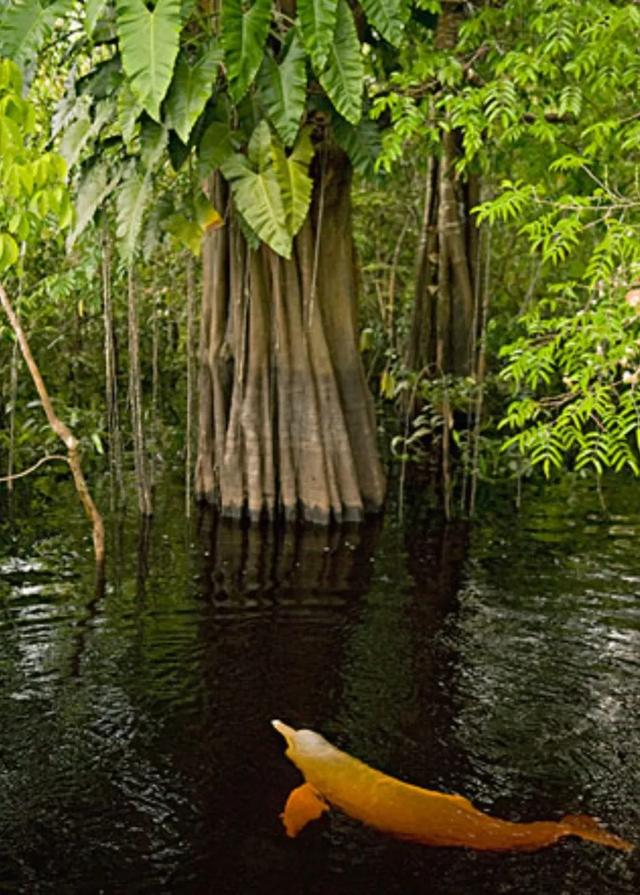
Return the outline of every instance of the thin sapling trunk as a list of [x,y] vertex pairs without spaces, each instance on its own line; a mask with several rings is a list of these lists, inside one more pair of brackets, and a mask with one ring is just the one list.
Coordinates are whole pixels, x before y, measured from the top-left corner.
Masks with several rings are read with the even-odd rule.
[[67,461],[71,470],[76,490],[86,514],[92,524],[94,552],[97,564],[102,565],[105,559],[105,538],[103,521],[90,493],[81,467],[79,443],[69,428],[56,416],[52,402],[37,364],[32,354],[25,334],[4,288],[0,284],[0,301],[14,332],[24,359],[37,391],[49,424],[67,448]]

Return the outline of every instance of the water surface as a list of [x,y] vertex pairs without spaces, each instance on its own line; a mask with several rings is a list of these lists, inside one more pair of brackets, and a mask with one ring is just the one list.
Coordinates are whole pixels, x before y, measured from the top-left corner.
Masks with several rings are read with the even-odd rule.
[[250,531],[206,517],[185,523],[180,496],[170,484],[159,490],[159,510],[149,530],[140,532],[134,516],[110,524],[110,562],[104,591],[93,581],[90,538],[65,481],[49,496],[24,489],[0,526],[0,893],[299,893],[325,895],[440,893],[636,893],[640,888],[640,849],[628,856],[572,839],[532,855],[491,855],[395,842],[336,813],[288,841],[278,819],[288,792],[301,778],[285,758],[270,718],[316,729],[339,746],[385,772],[423,786],[466,795],[480,808],[513,820],[557,819],[566,812],[596,814],[614,831],[640,844],[640,565],[638,558],[640,487],[626,484],[609,488],[607,513],[589,488],[558,487],[545,495],[529,494],[519,515],[506,501],[473,527],[427,523],[416,514],[404,528],[388,520],[359,529]]

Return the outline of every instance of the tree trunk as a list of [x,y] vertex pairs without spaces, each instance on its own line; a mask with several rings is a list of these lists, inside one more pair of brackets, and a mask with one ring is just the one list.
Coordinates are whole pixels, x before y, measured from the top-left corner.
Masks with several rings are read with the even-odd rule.
[[191,513],[192,485],[193,470],[192,468],[193,448],[194,389],[195,373],[194,366],[195,360],[194,327],[196,298],[195,293],[194,270],[193,256],[188,252],[186,258],[186,284],[187,298],[186,321],[186,416],[185,443],[185,514],[188,518]]
[[107,424],[110,482],[111,510],[124,501],[124,484],[122,438],[119,409],[118,380],[115,326],[111,277],[111,244],[108,225],[105,221],[103,231],[101,264],[103,311],[106,412]]
[[455,134],[449,133],[443,136],[441,157],[430,159],[427,177],[426,204],[417,263],[415,300],[407,349],[407,365],[414,370],[426,369],[436,376],[445,373],[464,375],[472,373],[475,367],[475,356],[478,289],[477,250],[478,232],[470,213],[471,201],[476,205],[477,183],[462,184],[456,181],[454,166],[457,151]]
[[281,514],[327,524],[331,520],[360,520],[366,512],[380,510],[386,486],[376,447],[376,424],[372,400],[367,389],[356,338],[356,270],[351,228],[350,195],[351,170],[342,151],[321,149],[313,162],[314,196],[310,213],[295,241],[291,260],[282,259],[262,244],[256,251],[247,246],[219,175],[210,186],[215,207],[227,209],[227,228],[207,234],[204,247],[204,287],[200,342],[199,401],[199,440],[196,467],[196,496],[218,506],[225,515],[257,518]]
[[133,268],[128,269],[128,338],[129,360],[129,397],[130,401],[135,471],[139,510],[142,516],[150,516],[153,512],[151,483],[145,433],[142,388],[142,380],[139,351],[139,329],[136,290]]
[[[450,130],[443,133],[440,156],[430,158],[427,173],[422,231],[418,255],[415,302],[406,356],[407,364],[413,370],[426,370],[433,375],[452,374],[464,376],[474,372],[476,360],[477,310],[479,289],[478,250],[478,231],[470,212],[479,200],[479,182],[476,176],[463,181],[456,173],[455,162],[460,153],[459,134]],[[452,49],[457,42],[458,30],[464,16],[457,5],[443,10],[438,19],[436,42],[437,49]]]

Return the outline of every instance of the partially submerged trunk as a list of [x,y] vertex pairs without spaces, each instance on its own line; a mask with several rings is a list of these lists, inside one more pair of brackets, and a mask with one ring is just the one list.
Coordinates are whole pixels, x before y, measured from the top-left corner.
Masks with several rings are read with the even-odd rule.
[[[432,376],[451,374],[465,376],[475,372],[477,341],[479,290],[479,267],[478,258],[479,232],[470,211],[479,201],[479,179],[474,176],[463,179],[456,172],[455,163],[460,154],[460,134],[452,129],[442,135],[440,155],[430,159],[427,174],[422,230],[417,263],[415,304],[406,358],[409,369],[424,370]],[[445,7],[439,17],[435,40],[438,49],[451,50],[457,42],[459,28],[465,15],[457,5]]]
[[376,421],[357,346],[356,325],[357,274],[351,228],[349,163],[342,151],[321,149],[313,163],[315,187],[311,211],[295,241],[291,261],[279,257],[264,245],[256,250],[249,248],[231,209],[223,182],[217,175],[211,185],[213,204],[226,210],[227,227],[207,234],[204,249],[204,286],[200,344],[198,455],[196,465],[196,496],[218,506],[225,515],[298,517],[321,523],[337,520],[360,520],[366,512],[380,510],[386,486],[376,447]]
[[[468,377],[475,380],[478,394],[474,409],[466,411],[466,429],[473,429],[472,450],[471,489],[467,487],[467,467],[463,479],[461,506],[473,512],[476,490],[484,363],[484,332],[488,296],[485,272],[488,265],[488,255],[481,260],[481,235],[471,210],[480,203],[480,178],[476,175],[460,175],[455,164],[462,155],[462,135],[450,127],[442,131],[440,152],[430,158],[426,177],[423,220],[417,262],[413,313],[405,357],[407,368],[440,383],[440,398],[434,403],[442,421],[440,439],[432,439],[432,447],[439,449],[439,466],[444,513],[447,519],[451,518],[456,451],[451,432],[461,411],[451,401],[451,377]],[[441,50],[453,50],[458,40],[459,29],[465,14],[460,4],[445,3],[439,16],[435,39],[436,47]],[[421,410],[421,399],[414,394],[404,406],[408,416]]]
[[112,271],[111,244],[108,227],[105,223],[103,230],[101,264],[104,336],[105,387],[106,403],[106,416],[108,439],[111,509],[124,502],[124,483],[122,434],[120,422],[115,316],[114,312],[111,275]]
[[475,371],[478,317],[479,272],[478,267],[478,229],[469,211],[479,200],[478,181],[474,178],[465,183],[456,178],[454,165],[458,152],[455,132],[443,135],[441,157],[430,159],[425,194],[425,208],[417,267],[415,300],[407,353],[407,365],[414,370],[425,370],[435,376],[444,374],[469,375]]
[[129,399],[130,403],[135,472],[139,511],[144,516],[151,516],[153,512],[152,491],[148,454],[147,453],[142,391],[142,378],[140,362],[140,345],[136,287],[133,269],[131,266],[128,272],[128,338],[129,360]]

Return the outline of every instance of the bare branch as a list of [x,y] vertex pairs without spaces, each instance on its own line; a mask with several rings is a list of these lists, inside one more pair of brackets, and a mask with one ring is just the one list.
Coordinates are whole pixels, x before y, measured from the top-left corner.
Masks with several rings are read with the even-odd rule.
[[69,462],[68,457],[61,455],[47,455],[39,459],[34,465],[20,472],[5,476],[0,476],[0,483],[8,483],[27,476],[35,471],[44,464],[50,461],[62,461],[68,464]]

